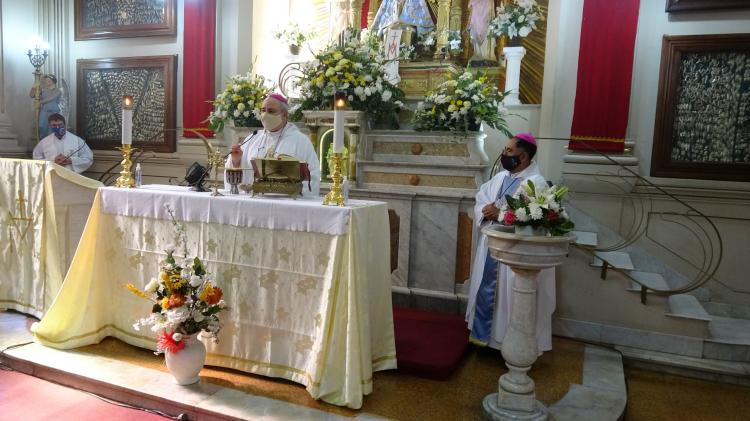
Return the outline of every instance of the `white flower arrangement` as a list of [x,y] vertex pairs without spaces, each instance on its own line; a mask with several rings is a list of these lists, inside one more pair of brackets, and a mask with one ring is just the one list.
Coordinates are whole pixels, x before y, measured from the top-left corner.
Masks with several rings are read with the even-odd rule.
[[220,93],[212,103],[215,108],[208,116],[208,128],[219,134],[230,119],[236,127],[260,127],[259,111],[263,101],[272,89],[269,82],[261,75],[253,75],[249,71],[246,75],[234,75],[227,80],[224,91]]
[[573,229],[574,225],[562,205],[562,199],[568,193],[568,188],[564,186],[545,187],[538,191],[530,179],[514,196],[506,195],[506,204],[501,208],[500,213],[504,225],[516,225],[523,226],[528,225],[547,228],[552,236],[563,236]]
[[506,36],[510,39],[517,37],[527,37],[536,27],[536,22],[544,19],[543,14],[541,9],[535,0],[517,0],[500,7],[496,8],[497,16],[490,21],[488,33],[488,37],[493,38]]

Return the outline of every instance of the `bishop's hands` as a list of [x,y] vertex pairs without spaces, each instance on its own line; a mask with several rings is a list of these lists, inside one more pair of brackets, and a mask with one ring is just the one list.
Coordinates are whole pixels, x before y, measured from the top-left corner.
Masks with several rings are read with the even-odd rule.
[[64,166],[72,164],[72,160],[68,157],[62,154],[58,154],[54,159],[54,162],[59,165]]
[[240,167],[241,159],[243,153],[239,144],[234,144],[231,148],[230,152],[232,163],[232,167],[236,168]]
[[496,206],[494,202],[487,205],[482,208],[482,213],[484,217],[486,220],[497,221],[499,216],[499,210]]

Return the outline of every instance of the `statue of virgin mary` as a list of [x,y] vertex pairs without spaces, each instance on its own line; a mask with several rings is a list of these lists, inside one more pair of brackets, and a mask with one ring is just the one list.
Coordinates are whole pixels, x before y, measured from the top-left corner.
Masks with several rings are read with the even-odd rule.
[[418,35],[428,32],[435,27],[425,0],[385,0],[381,4],[373,21],[372,28],[379,36],[383,35],[384,30],[396,24],[408,25],[415,27]]
[[495,45],[495,39],[487,37],[488,33],[489,23],[493,17],[494,0],[470,0],[468,5],[471,11],[470,19],[467,29],[470,35],[474,52],[470,60],[471,64],[475,66],[493,66],[498,64],[494,53]]

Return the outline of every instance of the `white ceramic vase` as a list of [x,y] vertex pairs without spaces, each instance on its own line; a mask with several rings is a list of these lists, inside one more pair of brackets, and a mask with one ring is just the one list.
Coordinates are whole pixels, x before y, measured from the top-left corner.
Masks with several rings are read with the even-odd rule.
[[530,225],[515,225],[515,234],[525,236],[547,236],[547,229],[543,227],[534,227]]
[[199,381],[199,374],[205,362],[206,350],[205,346],[201,341],[197,339],[198,333],[191,335],[185,335],[182,340],[185,342],[185,347],[176,353],[165,352],[165,359],[168,369],[173,376],[177,384],[182,385],[188,385],[193,384]]

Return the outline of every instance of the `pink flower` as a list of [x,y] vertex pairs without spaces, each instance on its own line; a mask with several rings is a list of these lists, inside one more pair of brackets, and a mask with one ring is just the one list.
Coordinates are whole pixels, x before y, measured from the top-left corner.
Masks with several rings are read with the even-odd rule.
[[503,217],[503,224],[508,226],[513,225],[513,224],[517,219],[515,215],[512,211],[508,210],[509,211],[506,211]]

